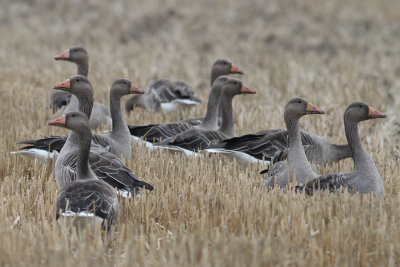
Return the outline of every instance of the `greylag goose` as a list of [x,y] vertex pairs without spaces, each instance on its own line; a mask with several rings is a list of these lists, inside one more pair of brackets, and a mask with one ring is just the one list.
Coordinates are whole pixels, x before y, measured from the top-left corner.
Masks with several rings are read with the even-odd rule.
[[57,202],[56,219],[59,220],[64,217],[68,217],[72,215],[80,217],[84,217],[84,220],[93,224],[97,221],[101,223],[102,230],[107,230],[109,234],[113,228],[117,225],[119,212],[119,208],[118,199],[115,190],[108,184],[98,178],[89,167],[89,156],[91,144],[91,132],[88,126],[88,119],[83,113],[77,112],[72,112],[53,120],[48,123],[50,125],[63,127],[73,131],[77,137],[78,141],[78,150],[76,164],[76,180],[69,183],[62,187],[57,197]]
[[[81,47],[74,47],[55,57],[56,60],[63,60],[73,62],[77,65],[78,71],[78,75],[82,75],[87,77],[88,73],[89,64],[88,63],[88,55],[85,49]],[[111,125],[111,120],[112,120],[109,109],[105,105],[95,102],[93,108],[92,114],[89,120],[89,125],[91,129],[99,128],[102,125]],[[77,98],[73,95],[65,94],[66,97],[70,96],[70,100],[68,104],[62,113],[65,114],[69,112],[78,110],[79,104]],[[55,96],[51,95],[51,102],[54,103],[54,98],[57,98],[56,101],[60,101],[60,97],[57,95]]]
[[306,99],[300,98],[292,98],[285,107],[284,118],[288,133],[288,152],[287,161],[279,161],[272,166],[264,176],[264,186],[273,186],[276,184],[282,186],[286,186],[290,182],[297,181],[297,183],[304,183],[309,180],[313,179],[319,175],[313,166],[309,164],[301,140],[301,136],[299,126],[299,119],[303,116],[309,114],[325,114],[322,110],[310,103]]
[[126,107],[127,111],[133,110],[135,106],[158,112],[161,111],[164,113],[174,112],[181,109],[191,107],[200,104],[201,102],[195,95],[194,91],[190,86],[185,83],[181,81],[173,81],[166,79],[159,79],[154,81],[147,87],[146,94],[139,96],[135,96],[129,99],[126,103]]
[[[142,137],[148,141],[158,142],[162,140],[173,136],[186,130],[190,128],[194,125],[199,125],[206,118],[199,117],[187,119],[179,122],[168,123],[166,124],[156,124],[132,126],[128,126],[130,130],[131,135],[135,137]],[[218,106],[220,94],[213,93],[213,85],[217,78],[223,75],[228,74],[244,74],[244,71],[243,71],[228,60],[224,59],[218,59],[213,65],[211,72],[211,90],[209,96],[207,110],[207,114],[211,115],[212,114],[217,113],[216,106]]]
[[[182,81],[173,81],[166,79],[159,79],[152,82],[148,87],[145,95],[139,96],[134,96],[126,102],[126,109],[129,113],[135,106],[158,112],[161,110],[165,113],[178,110],[183,107],[188,107],[202,103],[196,96],[192,88]],[[235,73],[242,74],[245,73],[239,68],[232,64],[229,60],[223,59],[219,59],[212,65],[211,76],[211,86],[218,76]]]
[[[110,107],[112,118],[112,130],[110,134],[96,135],[92,135],[94,144],[98,145],[119,157],[122,156],[128,160],[131,158],[131,136],[128,128],[122,116],[121,106],[120,102],[122,96],[135,93],[138,94],[143,94],[143,91],[138,89],[130,80],[124,79],[118,79],[113,84],[110,90]],[[21,153],[31,155],[34,157],[42,156],[46,158],[46,153],[59,153],[67,140],[67,136],[54,136],[37,140],[29,140],[18,142],[18,144],[24,144],[28,146],[23,147]],[[69,93],[72,89],[70,85],[70,80],[68,80],[55,87]],[[79,95],[81,91],[77,91],[76,94]],[[85,79],[87,78],[81,77],[79,79]]]
[[[236,135],[234,127],[234,122],[232,108],[232,100],[235,95],[242,94],[255,94],[256,92],[252,90],[239,80],[230,77],[223,85],[222,90],[222,94],[219,105],[222,106],[222,125],[217,129],[210,129],[207,127],[199,127],[195,126],[192,128],[175,136],[157,143],[157,145],[166,146],[171,146],[180,147],[191,151],[201,149],[203,149],[211,144]],[[213,122],[213,126],[217,125],[217,118],[216,115]]]
[[[126,192],[134,192],[139,186],[149,190],[153,190],[153,186],[138,179],[136,175],[130,170],[126,168],[117,156],[97,145],[91,147],[89,154],[89,164],[96,176],[109,184],[113,187]],[[60,188],[75,180],[78,149],[78,141],[75,132],[70,132],[66,142],[57,158],[55,166],[55,175],[57,183]],[[90,117],[91,112],[93,105],[93,90],[89,81],[83,76],[77,75],[64,82],[54,86],[57,89],[62,89],[67,90],[77,96],[79,101],[79,111]]]
[[206,129],[217,129],[218,109],[219,102],[221,95],[222,88],[226,81],[232,78],[225,76],[220,76],[213,84],[212,88],[210,92],[209,97],[206,114],[203,120],[199,120],[197,125],[187,120],[182,121],[163,124],[153,125],[152,127],[146,126],[132,126],[135,128],[130,128],[130,133],[134,132],[137,134],[141,132],[140,134],[144,140],[151,142],[159,142],[163,140],[174,136],[191,128],[195,126]]
[[[213,153],[219,153],[235,157],[239,160],[255,162],[262,161],[270,162],[271,161],[276,162],[285,160],[287,156],[287,143],[288,131],[285,129],[276,129],[272,130],[267,130],[254,134],[249,134],[224,140],[214,145],[207,148],[206,151]],[[307,158],[310,162],[323,165],[328,164],[342,160],[351,156],[351,151],[348,145],[342,145],[332,144],[322,137],[305,131],[301,131],[301,140],[304,147]]]
[[373,161],[363,147],[358,130],[358,123],[365,120],[380,118],[386,118],[386,114],[382,113],[379,111],[362,102],[352,102],[347,108],[344,114],[344,124],[346,137],[352,153],[352,157],[354,165],[354,171],[352,172],[327,174],[318,177],[306,184],[305,189],[306,194],[312,195],[314,190],[328,190],[331,192],[336,192],[342,187],[347,189],[350,193],[358,192],[361,194],[372,193],[382,197],[384,194],[384,188],[381,177]]

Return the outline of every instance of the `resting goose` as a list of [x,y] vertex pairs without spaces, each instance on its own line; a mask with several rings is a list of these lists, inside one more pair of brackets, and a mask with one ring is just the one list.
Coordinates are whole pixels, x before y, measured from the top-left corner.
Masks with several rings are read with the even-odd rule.
[[[146,141],[158,142],[164,139],[171,137],[188,129],[195,125],[199,125],[206,118],[202,117],[198,117],[196,118],[192,118],[177,122],[162,124],[139,125],[137,126],[128,126],[130,130],[131,135],[135,137],[143,137]],[[211,72],[211,90],[209,96],[207,110],[207,114],[211,114],[218,113],[216,107],[219,104],[220,94],[213,93],[213,86],[218,77],[227,74],[243,74],[244,72],[228,60],[224,59],[218,59],[213,65]]]
[[[182,121],[163,124],[154,125],[150,128],[147,126],[134,126],[134,133],[142,132],[143,135],[141,136],[144,140],[155,143],[174,136],[178,134],[196,126],[202,128],[207,129],[217,129],[218,109],[219,102],[221,95],[222,87],[227,80],[232,79],[226,76],[220,76],[213,84],[212,88],[210,92],[209,97],[206,114],[203,120],[199,120],[199,124],[195,125],[187,121]],[[132,133],[132,127],[130,132]]]
[[[85,49],[81,47],[74,47],[69,49],[63,53],[55,57],[56,60],[63,60],[72,62],[76,63],[78,70],[78,75],[82,75],[87,77],[88,73],[89,64],[88,63],[88,55]],[[111,120],[112,120],[109,109],[105,105],[95,102],[93,108],[92,114],[89,120],[89,125],[91,129],[98,128],[103,125],[111,125]],[[65,114],[69,112],[78,110],[79,104],[77,98],[73,95],[72,95],[68,104],[64,110],[62,114]],[[53,95],[51,95],[51,102],[55,102],[53,100]],[[59,101],[59,97],[57,95],[57,101]],[[66,97],[70,94],[65,94]]]
[[[249,134],[224,140],[214,145],[207,148],[206,151],[213,153],[227,154],[244,161],[248,161],[257,162],[261,160],[269,162],[269,161],[278,162],[286,159],[287,155],[287,143],[288,131],[285,129],[277,129],[273,130],[267,130],[254,134]],[[323,165],[328,164],[342,160],[351,156],[351,151],[348,145],[342,145],[332,144],[322,137],[305,131],[301,131],[301,140],[304,147],[307,158],[310,162]]]
[[[220,100],[220,104],[222,112],[222,125],[217,129],[210,129],[206,127],[198,127],[196,126],[175,136],[157,143],[157,145],[168,146],[177,146],[191,151],[196,150],[203,149],[213,143],[215,143],[221,140],[235,136],[234,122],[232,108],[232,100],[235,95],[242,94],[255,94],[256,92],[252,90],[239,80],[230,77],[223,85],[222,90],[222,95]],[[214,120],[214,125],[217,125],[217,117]]]
[[[140,96],[134,96],[126,102],[126,109],[129,113],[135,106],[144,108],[147,110],[152,110],[158,112],[161,110],[165,113],[176,111],[184,107],[190,107],[198,104],[202,102],[196,97],[192,87],[181,81],[173,81],[163,78],[154,81],[149,85],[144,95]],[[211,72],[211,86],[218,76],[234,73],[244,74],[244,72],[240,69],[232,64],[229,60],[222,59],[218,59],[213,65]]]
[[274,164],[264,176],[264,186],[273,186],[276,184],[282,186],[286,186],[290,182],[297,181],[297,183],[304,183],[309,180],[311,180],[318,176],[317,171],[309,163],[306,156],[303,145],[301,141],[301,136],[299,126],[299,119],[305,115],[310,114],[325,114],[322,110],[310,103],[306,99],[300,98],[292,98],[285,107],[284,118],[288,133],[288,152],[287,161],[281,161]]
[[64,127],[74,132],[78,140],[78,148],[76,168],[76,180],[64,185],[60,190],[57,197],[57,201],[56,220],[66,220],[71,216],[76,217],[75,220],[83,219],[83,223],[90,223],[94,225],[98,222],[101,224],[101,228],[109,233],[118,223],[119,208],[118,199],[115,190],[108,184],[98,178],[89,167],[89,157],[91,142],[91,132],[88,126],[88,119],[83,113],[77,112],[71,112],[56,119],[49,122],[49,125]]
[[[136,94],[143,94],[143,91],[138,89],[130,80],[124,79],[118,79],[113,84],[110,90],[110,107],[112,118],[112,130],[110,134],[96,135],[92,135],[94,144],[98,145],[119,157],[123,156],[127,160],[131,159],[131,136],[128,128],[123,118],[120,104],[122,96],[135,93]],[[39,157],[39,154],[46,158],[46,153],[59,153],[67,140],[67,136],[52,136],[52,137],[35,140],[29,140],[18,142],[18,144],[24,144],[28,146],[23,147],[21,153],[29,155],[33,157]],[[63,90],[68,93],[73,89],[70,85],[71,81],[67,79],[67,81],[57,86],[57,89]],[[81,91],[76,91],[75,94],[79,95]],[[81,76],[80,79],[87,80],[85,77]],[[78,79],[80,78],[74,77],[70,79]]]
[[365,120],[380,118],[386,118],[386,114],[382,113],[379,111],[362,102],[352,102],[347,108],[344,114],[344,124],[346,137],[352,153],[352,157],[354,165],[354,171],[345,173],[337,173],[322,175],[307,183],[305,187],[305,192],[310,195],[312,195],[314,190],[320,189],[335,192],[342,187],[346,188],[350,192],[358,192],[361,194],[373,193],[381,197],[384,195],[384,188],[381,177],[373,161],[363,147],[358,130],[358,123]]
[[[129,192],[134,192],[139,186],[149,190],[153,190],[153,186],[138,179],[132,171],[125,167],[118,157],[103,148],[99,146],[91,146],[89,154],[89,164],[96,176],[111,185],[112,187]],[[75,180],[78,149],[78,141],[75,132],[70,132],[66,142],[57,158],[55,166],[55,175],[57,183],[60,188]],[[54,86],[57,89],[67,90],[77,96],[79,101],[79,111],[90,117],[93,104],[93,90],[90,83],[86,77],[77,75],[64,82]]]
[[194,91],[190,86],[185,83],[181,81],[173,81],[166,79],[159,79],[152,82],[148,87],[145,94],[140,96],[135,96],[130,99],[126,102],[126,107],[127,111],[133,110],[135,106],[158,112],[160,111],[167,113],[174,112],[181,109],[191,107],[200,104],[201,102],[195,95]]

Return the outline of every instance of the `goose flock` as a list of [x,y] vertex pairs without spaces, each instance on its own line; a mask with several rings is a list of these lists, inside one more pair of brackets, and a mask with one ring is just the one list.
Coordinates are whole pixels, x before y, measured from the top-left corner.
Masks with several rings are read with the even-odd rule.
[[[110,107],[94,102],[94,90],[88,78],[89,60],[87,51],[81,47],[74,47],[55,57],[56,60],[70,61],[77,65],[78,73],[63,82],[54,85],[55,92],[50,95],[50,104],[54,111],[64,108],[60,116],[48,122],[48,125],[62,127],[71,131],[67,136],[54,136],[17,142],[24,147],[11,153],[24,155],[32,158],[47,159],[57,155],[55,166],[55,177],[59,190],[57,201],[57,220],[71,216],[78,216],[95,219],[109,233],[118,224],[119,208],[117,193],[127,197],[140,196],[140,190],[154,190],[154,186],[138,178],[133,171],[126,167],[121,159],[130,160],[132,156],[132,141],[145,142],[148,148],[182,151],[193,156],[200,151],[207,153],[215,153],[234,158],[240,162],[265,162],[269,167],[262,171],[264,187],[269,188],[276,186],[285,187],[294,182],[297,191],[310,195],[319,190],[327,190],[332,193],[346,190],[351,193],[372,194],[382,197],[384,193],[382,179],[372,159],[364,149],[358,131],[358,123],[367,120],[386,117],[386,115],[363,102],[353,102],[344,111],[344,126],[348,144],[332,144],[321,136],[300,130],[299,119],[307,115],[324,114],[323,110],[303,98],[297,97],[290,99],[285,108],[283,118],[287,129],[269,129],[236,137],[234,125],[232,99],[238,94],[257,94],[240,80],[225,75],[234,74],[244,74],[244,71],[225,58],[216,60],[211,69],[210,90],[205,117],[190,118],[179,121],[162,124],[138,125],[127,125],[123,119],[121,107],[121,98],[126,95],[134,94],[126,103],[125,107],[128,112],[136,108],[142,108],[155,112],[169,112],[198,105],[200,101],[191,87],[184,82],[161,79],[152,82],[145,91],[139,90],[129,79],[117,79],[110,88]],[[330,164],[351,157],[354,163],[354,172],[341,173],[320,174],[312,164]],[[111,125],[111,131],[106,134],[92,134],[91,130],[102,125]]]

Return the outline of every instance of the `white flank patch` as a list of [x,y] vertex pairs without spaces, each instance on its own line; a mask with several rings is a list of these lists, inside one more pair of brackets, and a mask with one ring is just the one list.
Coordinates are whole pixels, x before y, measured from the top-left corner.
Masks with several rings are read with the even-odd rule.
[[145,148],[151,149],[155,149],[155,145],[154,147],[153,143],[147,141],[142,139],[142,138],[135,136],[131,135],[131,138],[132,142],[139,144],[143,144],[147,147]]
[[193,107],[194,106],[200,104],[199,102],[187,99],[177,99],[170,102],[162,103],[161,104],[161,108],[164,114],[165,113],[170,113],[175,112],[181,109]]
[[198,155],[198,153],[176,146],[173,146],[164,145],[160,146],[156,146],[157,148],[170,151],[171,152],[177,152],[185,154],[186,156],[193,157],[197,157]]
[[61,213],[62,216],[67,217],[75,217],[73,216],[82,217],[93,217],[97,216],[95,214],[84,211],[77,213],[72,211],[69,211]]
[[212,148],[203,150],[209,153],[213,153],[223,155],[230,158],[235,158],[239,164],[244,164],[248,162],[258,164],[262,163],[261,164],[266,166],[271,162],[258,159],[254,157],[243,152],[238,151],[221,149],[217,148]]
[[54,158],[58,153],[57,151],[49,152],[44,150],[33,148],[30,149],[17,151],[12,151],[9,153],[14,154],[20,154],[28,157],[32,159],[44,161],[45,162],[49,160]]

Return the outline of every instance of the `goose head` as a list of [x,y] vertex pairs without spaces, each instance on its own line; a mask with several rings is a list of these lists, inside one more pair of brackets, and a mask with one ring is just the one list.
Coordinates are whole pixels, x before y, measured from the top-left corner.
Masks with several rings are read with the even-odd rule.
[[53,89],[55,89],[65,91],[73,94],[77,96],[82,96],[89,97],[93,98],[93,89],[88,79],[84,76],[80,75],[77,75],[72,77],[61,83],[54,85]]
[[87,129],[88,125],[88,119],[86,115],[80,112],[70,112],[55,119],[48,122],[48,125],[52,126],[56,126],[66,128],[70,130],[77,131],[86,127]]
[[84,63],[84,64],[88,62],[88,55],[86,51],[83,47],[73,47],[71,48],[66,50],[66,51],[59,55],[54,58],[56,60],[63,60],[73,62],[78,64],[80,63]]
[[287,104],[285,108],[285,116],[289,116],[297,119],[305,115],[312,114],[324,114],[325,112],[316,106],[311,103],[307,100],[303,98],[296,97],[296,98],[291,99]]
[[243,70],[236,66],[230,61],[226,59],[217,59],[213,65],[212,69],[212,73],[213,73],[219,76],[221,75],[232,74],[243,74],[245,73]]
[[113,84],[111,90],[112,93],[121,96],[131,94],[143,94],[144,92],[145,91],[141,90],[130,81],[131,80],[125,79],[117,79]]
[[347,108],[344,115],[345,120],[348,121],[358,122],[371,119],[382,118],[386,118],[386,114],[381,112],[374,108],[363,102],[352,102]]
[[224,84],[222,90],[223,95],[228,95],[232,96],[240,94],[256,94],[256,91],[253,90],[248,87],[241,81],[237,79],[231,78],[229,78]]

